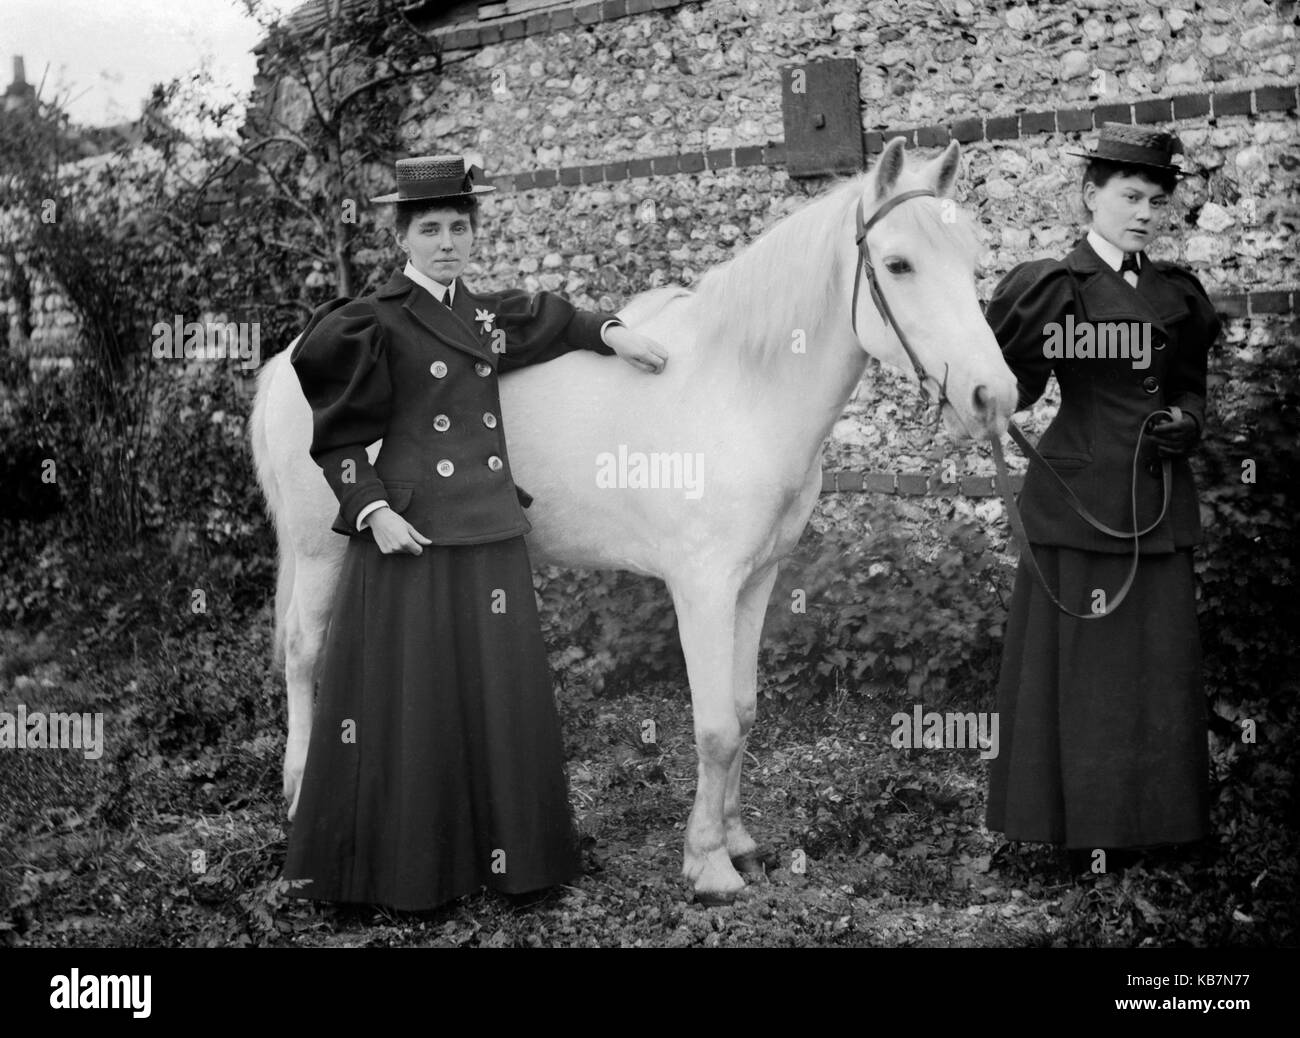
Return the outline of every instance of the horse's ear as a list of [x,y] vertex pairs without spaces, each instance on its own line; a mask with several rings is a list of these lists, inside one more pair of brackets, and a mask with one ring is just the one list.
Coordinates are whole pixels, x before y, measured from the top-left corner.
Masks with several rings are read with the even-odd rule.
[[938,159],[931,164],[935,169],[935,186],[936,194],[940,197],[951,197],[954,191],[955,183],[960,170],[960,147],[957,141],[953,140]]
[[886,146],[876,166],[875,175],[875,192],[877,200],[882,200],[893,193],[896,182],[904,167],[905,155],[903,140],[895,137]]

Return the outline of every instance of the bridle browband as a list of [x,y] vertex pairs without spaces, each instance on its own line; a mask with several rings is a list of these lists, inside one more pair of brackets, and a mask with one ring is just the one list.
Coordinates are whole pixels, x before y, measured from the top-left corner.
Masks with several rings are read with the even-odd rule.
[[912,189],[891,197],[875,210],[870,219],[864,219],[863,198],[859,195],[855,212],[857,233],[856,240],[860,265],[855,271],[853,295],[851,307],[851,324],[856,337],[856,310],[862,271],[865,270],[872,301],[887,327],[894,331],[923,388],[928,379],[937,386],[938,421],[944,403],[949,403],[946,393],[948,367],[946,363],[943,380],[936,379],[923,366],[894,317],[882,293],[866,242],[866,235],[876,223],[901,203],[916,197],[937,197],[933,189]]

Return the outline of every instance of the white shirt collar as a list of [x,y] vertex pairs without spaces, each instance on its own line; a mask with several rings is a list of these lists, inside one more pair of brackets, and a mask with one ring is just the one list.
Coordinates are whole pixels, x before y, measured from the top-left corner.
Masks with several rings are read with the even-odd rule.
[[[1105,239],[1096,230],[1090,229],[1087,235],[1087,241],[1100,258],[1110,266],[1112,270],[1118,272],[1123,262],[1125,255],[1124,251]],[[1136,260],[1141,266],[1141,258],[1135,254]]]
[[454,300],[454,282],[450,285],[445,285],[430,278],[415,268],[412,261],[408,261],[402,273],[418,285],[430,292],[439,302],[444,302],[444,294],[449,295],[445,301],[449,304]]

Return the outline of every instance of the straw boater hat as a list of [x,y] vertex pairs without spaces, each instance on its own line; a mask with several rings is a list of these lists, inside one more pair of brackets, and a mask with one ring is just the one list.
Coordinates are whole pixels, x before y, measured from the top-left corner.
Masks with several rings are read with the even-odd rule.
[[1182,166],[1173,162],[1175,155],[1181,155],[1183,148],[1181,141],[1171,133],[1140,126],[1109,122],[1102,125],[1098,141],[1087,151],[1067,151],[1069,155],[1096,160],[1101,160],[1157,170],[1184,178],[1188,173]]
[[493,187],[474,182],[484,176],[482,169],[474,164],[467,168],[463,157],[455,155],[442,155],[399,159],[396,163],[397,191],[370,199],[374,203],[384,203],[467,198],[495,191]]

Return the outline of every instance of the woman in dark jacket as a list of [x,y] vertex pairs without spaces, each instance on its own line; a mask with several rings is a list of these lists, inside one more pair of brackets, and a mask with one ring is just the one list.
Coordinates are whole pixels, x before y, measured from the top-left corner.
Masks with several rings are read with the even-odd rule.
[[[531,528],[522,510],[532,499],[512,482],[498,395],[498,374],[582,348],[620,357],[651,372],[663,368],[663,348],[607,315],[584,313],[550,292],[474,292],[459,280],[477,228],[477,196],[489,191],[458,156],[399,160],[397,193],[373,200],[396,203],[396,239],[410,261],[379,290],[356,300],[338,299],[317,310],[290,357],[313,413],[312,454],[340,501],[333,530],[350,538],[331,616],[300,800],[284,870],[302,896],[329,901],[377,903],[400,909],[429,909],[485,886],[507,894],[522,894],[571,880],[578,872],[559,728],[523,535]],[[382,437],[384,445],[372,466],[365,447]]]
[[1104,859],[1087,851],[1191,842],[1207,835],[1208,753],[1191,549],[1202,539],[1198,504],[1187,457],[1204,428],[1207,352],[1221,330],[1213,307],[1195,276],[1175,264],[1149,260],[1144,250],[1157,232],[1180,171],[1172,157],[1182,149],[1175,137],[1149,128],[1107,123],[1084,173],[1082,195],[1092,226],[1065,258],[1017,265],[997,286],[986,315],[1020,384],[1019,410],[1035,403],[1053,371],[1061,389],[1061,408],[1038,445],[1045,465],[1032,461],[1019,499],[1026,530],[1051,591],[1070,611],[1107,612],[1128,574],[1134,541],[1101,534],[1071,509],[1057,476],[1094,517],[1117,531],[1132,532],[1135,501],[1141,555],[1132,588],[1114,613],[1086,621],[1059,611],[1021,559],[1011,604],[997,693],[1001,748],[991,767],[987,826],[1013,840],[1052,842],[1081,852],[1096,872],[1105,868]]

